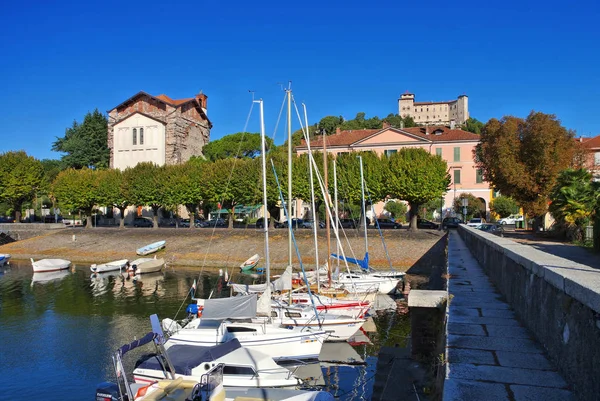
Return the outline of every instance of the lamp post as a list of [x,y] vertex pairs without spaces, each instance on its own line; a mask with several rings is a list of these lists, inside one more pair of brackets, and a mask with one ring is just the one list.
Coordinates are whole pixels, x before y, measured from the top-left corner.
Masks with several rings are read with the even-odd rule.
[[443,216],[444,197],[444,194],[441,195],[440,213],[440,223],[439,228],[440,232],[442,230]]
[[466,197],[462,199],[463,213],[464,222],[466,223],[467,212],[468,202],[468,197],[467,199]]

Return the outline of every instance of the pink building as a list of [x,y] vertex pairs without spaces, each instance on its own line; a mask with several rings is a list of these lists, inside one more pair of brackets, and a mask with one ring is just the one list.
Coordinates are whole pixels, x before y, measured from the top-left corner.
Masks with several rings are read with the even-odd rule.
[[[339,127],[336,133],[327,137],[327,152],[333,155],[355,151],[373,151],[380,155],[384,154],[389,156],[402,148],[411,147],[423,148],[432,154],[441,156],[447,162],[452,182],[449,190],[445,195],[444,214],[452,206],[454,199],[464,193],[470,193],[479,198],[484,202],[487,211],[489,207],[491,192],[489,183],[483,180],[482,172],[476,168],[473,156],[473,151],[479,141],[479,135],[458,129],[452,129],[442,126],[405,128],[394,128],[385,123],[382,129],[340,131]],[[322,138],[311,141],[311,150],[323,151]],[[308,149],[304,140],[297,148],[297,154],[307,153]],[[374,214],[380,215],[383,211],[383,202],[375,206]]]
[[582,145],[587,154],[587,158],[585,166],[588,170],[592,172],[595,181],[600,181],[600,135],[592,138],[579,138],[577,139]]

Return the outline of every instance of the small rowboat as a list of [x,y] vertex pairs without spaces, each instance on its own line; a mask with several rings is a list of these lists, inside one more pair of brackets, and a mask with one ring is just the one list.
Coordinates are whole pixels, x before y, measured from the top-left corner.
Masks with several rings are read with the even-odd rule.
[[242,271],[248,271],[254,269],[257,265],[261,257],[257,254],[255,254],[239,266]]
[[35,272],[46,272],[57,271],[61,270],[68,269],[71,263],[70,261],[62,259],[43,259],[36,261],[30,259],[32,263],[34,273]]
[[119,271],[124,267],[125,267],[128,262],[127,258],[122,260],[119,260],[97,265],[93,263],[90,267],[91,272],[96,273],[102,273],[106,272],[119,270]]
[[130,273],[135,275],[142,274],[159,272],[165,264],[165,260],[162,258],[158,259],[154,258],[140,258],[131,262],[130,266],[127,271]]
[[145,246],[137,249],[136,252],[138,255],[143,256],[153,253],[165,247],[166,243],[166,241],[162,240],[164,241],[159,241]]
[[8,263],[11,256],[10,254],[0,254],[0,267]]

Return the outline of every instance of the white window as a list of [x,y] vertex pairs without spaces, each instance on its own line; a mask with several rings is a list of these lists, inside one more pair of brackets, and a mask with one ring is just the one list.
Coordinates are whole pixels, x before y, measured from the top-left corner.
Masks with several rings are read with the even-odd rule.
[[133,145],[137,145],[137,129],[135,128],[133,128],[132,135],[132,143]]

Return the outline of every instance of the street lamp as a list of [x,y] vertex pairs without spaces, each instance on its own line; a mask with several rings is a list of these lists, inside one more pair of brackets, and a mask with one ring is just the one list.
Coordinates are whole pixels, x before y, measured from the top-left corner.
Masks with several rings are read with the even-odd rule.
[[463,213],[464,219],[465,224],[466,222],[467,212],[468,202],[468,198],[464,197],[465,198],[462,198]]
[[442,230],[443,216],[444,197],[444,194],[441,195],[440,213],[440,223],[439,228],[440,232]]

